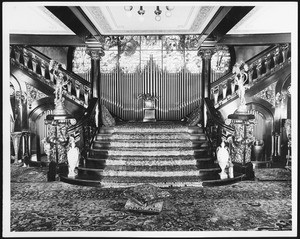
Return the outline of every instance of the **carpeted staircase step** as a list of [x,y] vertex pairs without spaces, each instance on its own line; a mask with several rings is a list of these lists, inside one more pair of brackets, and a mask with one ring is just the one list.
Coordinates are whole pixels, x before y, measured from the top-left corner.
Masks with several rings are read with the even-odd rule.
[[139,155],[146,156],[177,156],[192,155],[195,153],[194,152],[191,148],[187,147],[178,148],[172,147],[167,147],[163,148],[161,147],[159,148],[111,148],[108,155],[120,155],[141,156]]
[[144,173],[145,172],[151,174],[151,172],[157,173],[164,172],[174,172],[176,173],[178,171],[195,171],[198,169],[197,168],[194,163],[194,165],[149,165],[146,164],[142,165],[137,165],[139,166],[133,165],[108,165],[105,167],[105,171],[112,171],[114,170],[119,172],[123,171],[138,172]]
[[[98,140],[93,142],[93,147],[94,149],[109,148],[122,148],[122,147],[126,148],[130,147],[131,148],[166,148],[177,147],[175,148],[182,147],[192,147],[193,145],[194,144],[190,141],[184,140],[115,140],[111,142]],[[204,141],[202,144],[205,143]]]
[[108,149],[112,147],[137,147],[135,148],[145,147],[149,148],[154,147],[187,147],[200,148],[204,148],[209,146],[207,141],[203,141],[195,140],[196,141],[179,140],[175,139],[171,140],[132,140],[128,139],[130,140],[115,140],[111,142],[112,141],[104,140],[97,140],[93,142],[93,146],[91,146],[95,149]]

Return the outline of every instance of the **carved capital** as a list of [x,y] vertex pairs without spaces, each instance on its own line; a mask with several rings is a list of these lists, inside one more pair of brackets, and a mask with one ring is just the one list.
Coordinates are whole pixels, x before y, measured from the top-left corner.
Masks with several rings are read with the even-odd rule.
[[198,51],[198,56],[201,56],[202,58],[203,59],[210,60],[215,51],[215,49],[213,48],[200,48]]
[[91,56],[91,59],[94,60],[100,60],[103,55],[104,57],[105,52],[104,54],[103,48],[99,49],[95,49],[87,48],[86,53]]

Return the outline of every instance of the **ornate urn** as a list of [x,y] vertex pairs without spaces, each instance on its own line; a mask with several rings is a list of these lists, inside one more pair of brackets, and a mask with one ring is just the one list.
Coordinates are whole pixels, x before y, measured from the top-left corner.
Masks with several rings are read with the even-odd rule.
[[221,172],[219,173],[220,177],[220,179],[225,179],[229,177],[225,171],[225,170],[228,165],[229,161],[229,153],[227,147],[225,147],[225,143],[223,140],[221,144],[217,149],[217,160],[221,169]]
[[76,175],[76,167],[80,166],[79,165],[79,161],[80,155],[78,147],[76,147],[75,143],[75,139],[72,137],[70,137],[70,149],[69,149],[67,154],[68,164],[69,170],[68,177],[75,177]]

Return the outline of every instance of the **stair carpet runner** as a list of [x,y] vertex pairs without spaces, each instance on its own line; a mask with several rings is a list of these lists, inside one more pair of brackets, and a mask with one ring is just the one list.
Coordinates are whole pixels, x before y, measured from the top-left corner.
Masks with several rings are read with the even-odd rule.
[[[90,151],[90,155],[86,163],[85,168],[79,168],[79,173],[78,178],[84,179],[85,176],[93,176],[95,180],[99,180],[102,187],[111,187],[115,188],[120,187],[129,187],[138,185],[144,183],[149,183],[159,187],[163,187],[202,186],[199,170],[197,167],[197,161],[195,158],[195,151],[194,144],[191,139],[191,131],[189,127],[180,122],[143,122],[139,123],[126,123],[118,125],[112,128],[102,128],[100,133],[96,137]],[[203,131],[197,125],[197,131]],[[206,139],[202,143],[207,143]],[[90,169],[90,172],[86,172]]]

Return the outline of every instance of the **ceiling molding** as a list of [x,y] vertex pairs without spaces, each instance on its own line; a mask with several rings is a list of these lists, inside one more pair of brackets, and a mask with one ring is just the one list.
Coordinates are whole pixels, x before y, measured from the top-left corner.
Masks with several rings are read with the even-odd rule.
[[211,33],[209,37],[214,39],[218,41],[224,36],[225,36],[228,31],[229,31],[254,8],[254,6],[234,6],[236,7],[232,7],[228,12],[225,17],[222,18],[222,19],[217,26]]
[[228,13],[231,9],[231,7],[220,7],[214,16],[210,21],[205,28],[202,33],[199,41],[199,45],[201,45],[211,33],[218,25],[222,20]]
[[68,27],[79,37],[84,41],[85,38],[91,34],[92,34],[90,31],[81,21],[74,13],[74,9],[70,9],[69,7],[61,6],[46,6],[47,9],[53,14]]
[[41,35],[21,34],[10,34],[9,38],[10,40],[10,44],[15,45],[22,45],[43,46],[82,46],[86,45],[84,41],[82,39],[75,35]]
[[291,34],[289,33],[278,33],[274,34],[235,34],[225,35],[221,40],[217,41],[217,45],[266,45],[273,44],[290,43],[291,41]]

